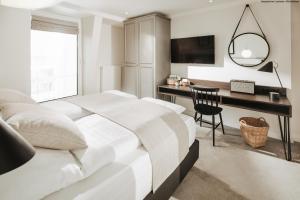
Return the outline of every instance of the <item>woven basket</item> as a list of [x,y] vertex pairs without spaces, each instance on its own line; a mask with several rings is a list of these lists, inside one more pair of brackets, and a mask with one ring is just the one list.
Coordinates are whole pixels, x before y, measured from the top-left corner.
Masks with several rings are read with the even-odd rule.
[[269,125],[264,118],[242,117],[244,118],[240,118],[240,125],[241,133],[247,144],[248,144],[254,148],[265,146],[267,138],[269,127]]

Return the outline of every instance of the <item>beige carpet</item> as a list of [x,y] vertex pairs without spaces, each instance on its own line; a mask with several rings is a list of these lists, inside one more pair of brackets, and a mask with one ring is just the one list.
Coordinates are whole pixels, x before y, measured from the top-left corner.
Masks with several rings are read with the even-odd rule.
[[257,150],[253,149],[244,143],[237,130],[226,129],[226,135],[222,135],[219,131],[217,134],[216,141],[217,147],[212,147],[211,133],[210,129],[204,128],[199,128],[197,136],[200,142],[200,153],[199,158],[194,167],[189,173],[182,183],[178,188],[170,200],[233,200],[237,199],[270,200],[300,200],[300,164],[296,163],[299,158],[299,146],[295,145],[293,149],[294,157],[296,162],[288,162],[284,160],[284,155],[282,149],[281,141],[269,139],[267,143],[266,147]]
[[195,167],[194,166],[182,183],[178,188],[171,199],[172,200],[203,200],[207,199],[212,200],[216,200],[220,199],[225,200],[246,200],[246,198],[235,192],[231,189],[229,185],[212,176],[201,170]]

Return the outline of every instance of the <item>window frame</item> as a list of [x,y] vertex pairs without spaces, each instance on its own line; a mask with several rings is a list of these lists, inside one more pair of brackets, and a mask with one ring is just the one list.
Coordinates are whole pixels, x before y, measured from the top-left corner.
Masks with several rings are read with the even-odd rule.
[[[67,22],[76,23],[78,27],[78,32],[76,35],[76,42],[77,46],[76,51],[76,64],[77,62],[76,69],[77,70],[76,77],[76,94],[57,98],[52,98],[48,100],[40,101],[37,103],[42,103],[65,99],[73,97],[80,95],[82,95],[82,61],[81,52],[82,54],[81,47],[82,43],[81,42],[81,21],[77,19],[71,19],[67,17],[61,16],[50,16],[46,13],[39,13],[39,15],[32,15],[32,19],[33,17],[34,16],[39,17],[43,17],[55,20],[62,20]],[[43,30],[46,32],[56,32],[54,31],[47,31]],[[32,29],[32,27],[31,26],[31,31],[37,29]]]

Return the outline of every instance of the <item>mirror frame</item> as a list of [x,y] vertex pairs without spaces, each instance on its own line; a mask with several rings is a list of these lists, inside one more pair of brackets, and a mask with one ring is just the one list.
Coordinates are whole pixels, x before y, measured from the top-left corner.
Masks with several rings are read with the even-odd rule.
[[[236,64],[243,67],[255,67],[260,65],[265,62],[268,58],[270,54],[270,46],[268,40],[263,36],[259,34],[252,32],[246,32],[241,34],[240,34],[231,39],[230,43],[228,47],[228,54],[231,60]],[[262,38],[267,44],[268,48],[268,52],[265,58],[258,64],[251,65],[249,66],[237,63],[231,56],[231,54],[234,54],[230,52],[231,48],[230,48],[233,43],[233,47],[234,45],[234,40],[239,37],[247,34],[250,34],[258,36]]]

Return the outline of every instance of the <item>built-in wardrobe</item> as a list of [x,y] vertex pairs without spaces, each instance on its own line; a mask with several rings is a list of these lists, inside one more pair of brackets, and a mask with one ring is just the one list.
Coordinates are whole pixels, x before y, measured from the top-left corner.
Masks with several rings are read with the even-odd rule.
[[139,17],[129,19],[124,22],[125,46],[125,64],[122,68],[122,90],[129,93],[137,95],[139,97],[157,97],[157,86],[165,83],[166,79],[170,73],[170,19],[160,14],[155,13]]

